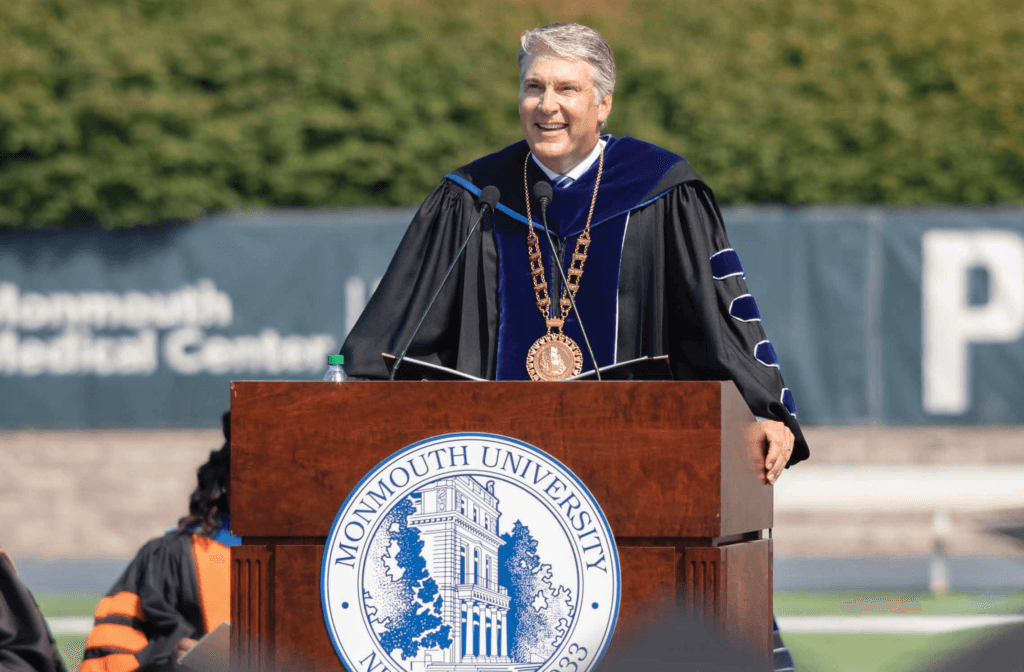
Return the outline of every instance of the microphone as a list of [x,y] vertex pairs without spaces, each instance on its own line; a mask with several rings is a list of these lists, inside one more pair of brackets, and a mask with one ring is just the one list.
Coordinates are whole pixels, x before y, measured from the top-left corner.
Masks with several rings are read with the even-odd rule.
[[[558,270],[564,287],[568,287],[567,277],[552,238],[546,217],[546,208],[553,199],[553,191],[551,185],[546,181],[542,180],[534,184],[533,193],[541,205],[541,211],[544,229],[548,240],[554,265]],[[573,293],[570,289],[565,292],[569,299],[572,310],[576,317],[580,328],[584,343],[594,367],[594,371],[597,381],[601,381],[601,376],[597,362],[585,330],[582,319],[575,303]]]
[[449,266],[440,284],[431,299],[392,367],[389,380],[394,380],[400,365],[433,304],[436,300],[445,284],[464,252],[471,237],[487,211],[493,212],[500,198],[500,192],[497,187],[490,185],[483,188],[478,198],[478,207],[479,213],[457,254]]

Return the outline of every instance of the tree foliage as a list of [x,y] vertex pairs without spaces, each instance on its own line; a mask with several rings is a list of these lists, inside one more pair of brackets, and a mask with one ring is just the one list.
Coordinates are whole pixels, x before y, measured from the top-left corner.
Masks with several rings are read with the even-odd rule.
[[389,653],[397,650],[403,660],[415,657],[421,648],[428,649],[434,648],[445,649],[451,645],[450,626],[443,623],[442,611],[443,601],[435,581],[430,575],[422,553],[424,545],[418,528],[408,526],[408,519],[415,509],[408,497],[398,503],[382,521],[380,530],[371,544],[364,596],[364,608],[380,639],[381,647]]
[[514,661],[524,663],[544,662],[552,655],[568,630],[573,614],[574,605],[571,591],[564,586],[555,587],[552,582],[551,565],[542,563],[538,550],[538,543],[527,526],[516,520],[512,532],[501,535],[505,543],[499,550],[499,582],[507,588],[510,601],[508,619],[508,651]]
[[1024,16],[1015,0],[922,0],[910,3],[852,0],[823,3],[786,0],[531,2],[497,3],[459,0],[441,5],[417,0],[6,0],[0,4],[0,224],[30,226],[100,222],[107,226],[146,224],[231,208],[416,204],[446,171],[518,139],[516,50],[520,30],[557,20],[577,20],[601,30],[616,51],[619,76],[608,132],[653,141],[686,156],[725,202],[826,203],[1009,202],[1024,199]]

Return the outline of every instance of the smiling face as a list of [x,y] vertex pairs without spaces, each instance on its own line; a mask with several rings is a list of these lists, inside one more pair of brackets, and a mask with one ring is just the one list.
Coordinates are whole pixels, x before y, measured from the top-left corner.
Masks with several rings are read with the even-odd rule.
[[595,103],[595,90],[591,78],[591,65],[585,61],[568,60],[554,56],[539,56],[532,59],[523,79],[519,107],[521,126],[525,138],[534,154],[545,166],[560,173],[568,172],[591,152],[599,140],[601,124],[608,118],[612,104],[612,95],[608,95],[599,103]]

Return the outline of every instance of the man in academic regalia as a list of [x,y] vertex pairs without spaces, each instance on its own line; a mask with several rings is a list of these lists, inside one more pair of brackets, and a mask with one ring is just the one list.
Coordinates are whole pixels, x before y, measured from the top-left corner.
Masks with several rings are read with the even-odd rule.
[[[785,466],[808,458],[791,391],[784,386],[774,348],[763,332],[756,302],[747,291],[740,259],[729,243],[712,192],[683,157],[632,138],[600,134],[612,108],[615,68],[611,50],[597,31],[576,24],[558,24],[523,33],[519,58],[521,128],[526,139],[448,174],[422,204],[378,288],[342,348],[347,374],[356,378],[383,379],[389,375],[380,353],[397,353],[405,344],[477,216],[476,199],[485,185],[496,185],[502,195],[492,218],[486,218],[409,347],[408,355],[486,379],[523,380],[568,361],[566,375],[593,367],[578,345],[584,341],[568,300],[571,290],[600,367],[645,356],[667,355],[677,380],[733,380],[757,417],[769,443],[765,477],[773,483]],[[570,280],[567,288],[552,265],[551,251],[539,220],[541,205],[532,193],[535,183],[547,180],[555,187],[546,218]]]
[[[784,467],[808,458],[809,451],[797,421],[793,395],[784,385],[773,346],[764,334],[755,300],[747,291],[740,259],[730,245],[712,191],[681,156],[639,140],[600,134],[611,111],[616,69],[611,49],[597,31],[575,24],[556,24],[523,33],[519,56],[521,141],[448,174],[422,204],[379,286],[342,348],[349,377],[375,379],[389,377],[380,353],[398,353],[406,343],[477,217],[476,198],[487,185],[499,187],[501,198],[493,214],[471,238],[465,254],[410,344],[407,355],[482,378],[498,380],[555,379],[593,368],[579,346],[584,341],[568,297],[572,292],[599,367],[645,356],[668,355],[676,380],[733,380],[756,417],[768,443],[764,478],[773,484]],[[551,250],[539,220],[542,206],[532,191],[539,181],[548,181],[555,187],[546,220],[568,275],[566,284],[552,265]],[[775,667],[785,669],[792,665],[785,648]]]

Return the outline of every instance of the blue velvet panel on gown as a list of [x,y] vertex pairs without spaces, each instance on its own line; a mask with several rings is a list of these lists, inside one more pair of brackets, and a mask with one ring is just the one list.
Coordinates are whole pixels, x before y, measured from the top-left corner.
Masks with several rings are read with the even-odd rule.
[[[523,225],[507,217],[498,217],[495,222],[495,232],[499,261],[499,325],[496,379],[501,380],[523,380],[528,378],[526,364],[528,350],[535,341],[546,333],[545,321],[537,307],[530,271]],[[621,215],[592,228],[588,256],[575,300],[599,366],[605,366],[614,362],[617,325],[617,295],[622,241],[628,215]],[[570,311],[562,331],[579,345],[584,355],[584,371],[592,369],[576,316]],[[538,232],[544,270],[550,293],[554,285],[550,246],[542,232]],[[562,265],[568,270],[578,236],[570,236],[566,242]],[[552,308],[559,316],[558,297],[552,295]]]
[[[664,195],[652,192],[662,179],[682,158],[671,152],[631,138],[616,138],[610,135],[605,138],[605,162],[591,224],[591,241],[576,301],[599,366],[614,364],[617,327],[617,300],[622,245],[629,212]],[[470,164],[462,175],[447,176],[477,194],[481,186],[494,184],[502,194],[493,222],[498,259],[498,328],[496,374],[497,380],[527,380],[526,359],[530,346],[546,332],[545,322],[536,305],[526,246],[527,224],[523,168],[525,162],[529,187],[548,178],[528,157],[525,140]],[[596,162],[568,188],[557,189],[546,214],[552,235],[565,241],[563,267],[569,268],[577,237],[585,228],[600,164]],[[532,222],[537,230],[549,292],[553,289],[551,251],[543,230],[539,203],[531,198]],[[570,313],[563,331],[584,351],[584,371],[592,369],[576,316]],[[558,297],[552,295],[552,309],[559,312]]]

